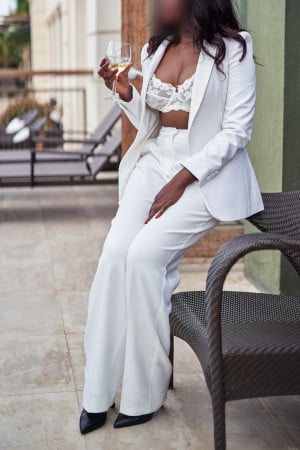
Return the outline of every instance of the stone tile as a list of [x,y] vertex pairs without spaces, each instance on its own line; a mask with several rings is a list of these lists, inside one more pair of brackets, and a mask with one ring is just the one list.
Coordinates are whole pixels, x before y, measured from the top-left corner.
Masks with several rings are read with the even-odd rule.
[[[199,362],[191,349],[181,340],[175,339],[175,389],[169,391],[165,404],[150,423],[129,429],[113,430],[112,425],[118,410],[109,410],[107,425],[84,438],[79,434],[78,423],[81,407],[85,358],[83,344],[89,291],[103,243],[117,206],[117,186],[87,186],[39,189],[9,189],[0,191],[1,210],[0,215],[2,242],[0,261],[1,304],[2,310],[0,320],[1,372],[0,376],[1,392],[0,448],[10,450],[18,448],[26,450],[127,449],[164,450],[173,449],[213,450],[211,403]],[[228,403],[227,411],[228,450],[299,450],[299,398],[253,400]],[[182,278],[178,290],[203,290],[211,258],[190,258],[183,261],[180,268]],[[241,260],[227,278],[225,288],[232,290],[256,290],[243,276]],[[116,398],[117,407],[120,401],[120,388]]]
[[0,398],[1,405],[0,414],[0,449],[13,450],[17,449],[28,450],[85,450],[86,448],[84,439],[81,435],[78,428],[79,408],[75,392],[63,392],[59,393],[52,393],[4,397]]
[[82,333],[84,332],[87,316],[89,290],[83,291],[72,291],[64,290],[58,292],[57,297],[60,304],[64,325],[66,333]]
[[246,450],[258,449],[263,450],[292,450],[291,442],[289,442],[283,428],[278,421],[265,411],[260,399],[254,399],[250,400],[246,400],[227,403],[227,423],[228,445],[233,450],[239,450],[242,448]]
[[113,428],[113,423],[118,413],[117,409],[110,410],[108,414],[108,420],[104,427],[90,434],[85,437],[88,450],[93,450],[97,448],[104,449],[129,450],[134,449],[138,450],[142,449],[157,450],[179,450],[188,448],[188,444],[180,427],[174,424],[172,417],[169,414],[167,408],[161,408],[150,422],[138,426],[138,430],[135,426],[118,430]]
[[[227,404],[227,448],[231,450],[252,450],[256,449],[263,450],[287,450],[293,448],[291,444],[287,438],[283,427],[268,414],[267,415],[259,399],[231,402]],[[210,397],[206,388],[197,383],[188,381],[188,383],[175,383],[175,387],[174,391],[168,394],[168,402],[175,420],[180,422],[184,435],[188,442],[188,448],[194,449],[207,450],[213,449],[213,434],[212,411]]]
[[[25,221],[21,219],[18,221],[2,220],[0,227],[2,236],[1,245],[2,253],[5,252],[5,256],[13,258],[17,256],[27,258],[25,257],[34,258],[43,256],[45,258],[48,252],[44,225],[39,217],[36,221]],[[6,236],[6,240],[2,238]]]
[[[51,244],[58,242],[66,242],[68,243],[73,242],[73,246],[79,242],[89,239],[89,224],[88,220],[84,216],[76,218],[69,219],[57,218],[49,218],[46,216],[44,217],[46,233],[48,242]],[[56,211],[57,215],[59,216],[59,211]]]
[[1,293],[0,298],[1,307],[0,324],[0,335],[13,334],[22,336],[29,335],[63,334],[64,330],[59,302],[54,293],[43,292],[37,295],[34,287],[34,293],[25,296],[23,292],[14,292]]
[[18,224],[22,221],[23,225],[30,224],[35,224],[37,227],[42,218],[39,202],[36,198],[31,196],[25,197],[22,194],[21,189],[15,198],[8,195],[6,199],[2,202],[1,217],[1,222],[4,223]]
[[66,231],[66,235],[62,234],[60,229],[54,233],[55,237],[50,237],[47,233],[47,237],[49,244],[49,251],[53,264],[58,264],[62,261],[66,261],[67,263],[75,259],[79,260],[86,259],[98,261],[100,255],[102,250],[102,240],[94,237],[90,238],[87,236],[79,239],[78,235],[74,240]]
[[92,282],[94,276],[97,268],[97,261],[84,258],[78,258],[74,259],[68,258],[70,259],[64,259],[57,263],[53,266],[55,281],[56,290],[61,292],[80,291],[87,291],[90,289]]
[[297,449],[300,449],[300,396],[287,396],[289,397],[266,398],[261,400],[268,412],[283,428],[289,439]]
[[[67,334],[67,338],[68,346],[70,354],[72,369],[75,382],[76,390],[83,390],[84,376],[85,357],[84,348],[84,333],[80,334]],[[80,401],[81,403],[81,398]]]
[[0,280],[1,292],[4,293],[13,292],[30,296],[34,291],[34,294],[42,294],[46,292],[53,292],[55,289],[55,281],[52,267],[49,261],[45,260],[33,260],[30,258],[16,258],[13,262],[13,259],[3,261],[3,257],[1,263]]
[[0,338],[0,366],[2,367],[0,378],[1,391],[2,395],[9,395],[54,392],[70,391],[75,389],[72,373],[70,360],[65,335],[31,336],[27,336],[7,335]]

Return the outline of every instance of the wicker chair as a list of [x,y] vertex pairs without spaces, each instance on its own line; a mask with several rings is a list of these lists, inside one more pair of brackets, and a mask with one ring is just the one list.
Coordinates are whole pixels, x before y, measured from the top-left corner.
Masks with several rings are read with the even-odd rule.
[[[174,294],[172,298],[172,309],[170,317],[172,336],[170,357],[173,362],[173,336],[177,336],[187,342],[195,352],[203,369],[206,381],[212,400],[215,450],[224,450],[226,446],[225,423],[225,405],[227,401],[258,397],[300,394],[300,297],[242,292],[223,292],[223,284],[228,273],[235,262],[249,252],[268,249],[279,250],[286,256],[300,276],[300,192],[263,194],[265,210],[247,219],[263,232],[241,236],[230,241],[223,246],[214,259],[209,270],[205,292],[183,292]],[[171,378],[170,388],[173,382]]]

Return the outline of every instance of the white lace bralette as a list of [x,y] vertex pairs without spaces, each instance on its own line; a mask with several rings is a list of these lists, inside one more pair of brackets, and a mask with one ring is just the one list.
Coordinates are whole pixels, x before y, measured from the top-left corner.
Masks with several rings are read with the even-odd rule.
[[146,95],[146,101],[149,107],[157,110],[163,113],[182,110],[183,111],[190,112],[192,94],[192,90],[195,74],[195,72],[191,77],[185,80],[182,84],[177,86],[177,88],[170,83],[161,81],[154,73],[149,82]]

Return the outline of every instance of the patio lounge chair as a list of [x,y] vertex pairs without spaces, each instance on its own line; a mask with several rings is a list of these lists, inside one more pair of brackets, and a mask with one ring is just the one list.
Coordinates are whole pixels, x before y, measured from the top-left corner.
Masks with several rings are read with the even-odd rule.
[[[0,151],[0,186],[20,186],[29,185],[34,186],[38,185],[85,184],[110,182],[107,180],[98,179],[97,174],[106,168],[109,164],[111,169],[116,169],[117,164],[110,164],[112,156],[117,155],[119,160],[119,152],[121,144],[121,133],[120,129],[112,132],[113,127],[119,119],[121,114],[118,105],[114,106],[89,139],[65,139],[49,137],[45,138],[36,137],[34,141],[45,143],[53,146],[37,150],[36,148],[16,150],[4,150]],[[64,150],[62,145],[66,143],[74,143],[81,144],[80,150]],[[116,177],[113,177],[110,181],[116,182]],[[102,147],[98,152],[100,143]]]
[[37,109],[35,109],[27,112],[19,117],[15,117],[7,126],[0,126],[0,148],[12,148],[19,147],[18,143],[14,139],[17,134],[24,128],[30,127],[31,125],[37,117],[38,113]]
[[[86,154],[87,155],[93,154],[98,146],[104,143],[108,136],[110,136],[113,128],[116,123],[117,123],[121,116],[121,111],[119,106],[115,103],[113,106],[94,131],[89,138],[81,139],[73,138],[66,139],[58,137],[39,137],[37,136],[33,137],[33,141],[37,143],[46,144],[47,148],[55,145],[56,149],[55,148],[56,152],[60,150],[64,151],[63,144],[82,144],[78,151],[82,155]],[[59,144],[61,147],[59,148]]]
[[107,139],[100,152],[94,155],[90,155],[82,159],[80,153],[66,152],[64,154],[54,151],[48,155],[49,150],[42,151],[30,150],[31,160],[12,162],[7,161],[0,164],[0,187],[15,186],[25,186],[29,185],[32,187],[42,185],[53,185],[96,184],[94,183],[102,184],[118,182],[116,176],[102,179],[96,176],[104,169],[109,160],[114,154],[118,154],[121,146],[121,129],[119,128],[112,136]]
[[[263,232],[241,236],[230,241],[222,247],[214,259],[209,270],[205,292],[181,292],[173,295],[170,319],[172,334],[187,342],[195,352],[201,364],[212,400],[214,427],[215,450],[222,450],[226,449],[225,426],[225,403],[232,400],[269,396],[300,395],[300,297],[242,292],[223,292],[223,285],[226,277],[232,266],[242,257],[250,252],[260,250],[279,250],[284,254],[300,276],[300,192],[263,194],[265,210],[247,219]],[[173,362],[173,337],[170,358]]]

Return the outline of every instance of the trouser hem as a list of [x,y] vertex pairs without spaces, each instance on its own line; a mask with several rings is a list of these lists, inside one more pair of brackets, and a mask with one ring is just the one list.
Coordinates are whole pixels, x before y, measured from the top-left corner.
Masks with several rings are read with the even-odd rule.
[[97,399],[96,397],[91,395],[86,394],[83,396],[82,405],[86,412],[94,413],[107,412],[114,402],[114,400],[105,402],[102,400]]
[[141,409],[137,409],[131,408],[127,409],[127,408],[120,410],[120,413],[123,414],[130,416],[137,416],[154,413],[158,411],[162,406],[163,408],[163,404],[162,404],[157,408],[146,408],[142,410]]

